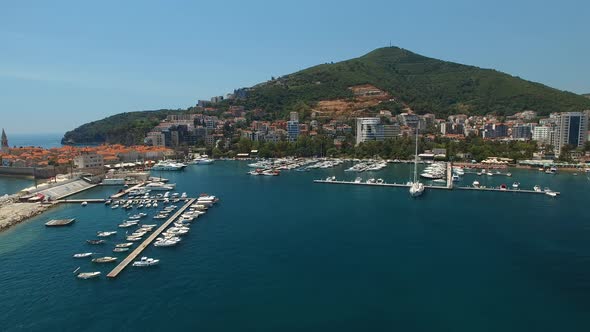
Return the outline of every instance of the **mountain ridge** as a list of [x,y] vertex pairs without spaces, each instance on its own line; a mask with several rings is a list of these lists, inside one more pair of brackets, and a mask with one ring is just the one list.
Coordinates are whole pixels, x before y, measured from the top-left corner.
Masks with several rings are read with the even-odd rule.
[[[502,116],[526,110],[535,110],[540,115],[546,115],[552,112],[570,111],[590,109],[590,99],[580,95],[546,86],[540,83],[525,80],[499,71],[430,58],[398,47],[379,48],[359,57],[334,63],[320,64],[249,87],[246,98],[223,102],[217,106],[223,109],[235,104],[244,106],[251,111],[262,111],[268,119],[285,118],[290,111],[311,110],[323,101],[351,100],[355,97],[350,87],[365,85],[374,86],[390,95],[394,101],[381,103],[373,107],[387,109],[397,113],[409,108],[418,113],[434,113],[438,118],[458,113],[480,115],[491,113]],[[185,112],[189,110],[160,110],[153,114],[148,111],[124,113],[86,124],[66,133],[62,142],[81,143],[94,142],[123,143],[141,143],[143,136],[150,130],[149,126],[173,112]]]

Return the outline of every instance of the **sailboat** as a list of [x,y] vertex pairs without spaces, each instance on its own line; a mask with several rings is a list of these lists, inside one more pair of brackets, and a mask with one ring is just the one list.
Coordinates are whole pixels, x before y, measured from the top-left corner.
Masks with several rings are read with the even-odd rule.
[[417,175],[418,153],[418,132],[419,128],[417,125],[416,130],[416,145],[415,150],[414,171],[414,175],[413,182],[411,182],[410,188],[409,190],[411,197],[417,197],[423,194],[425,188],[423,183],[419,182],[418,179]]

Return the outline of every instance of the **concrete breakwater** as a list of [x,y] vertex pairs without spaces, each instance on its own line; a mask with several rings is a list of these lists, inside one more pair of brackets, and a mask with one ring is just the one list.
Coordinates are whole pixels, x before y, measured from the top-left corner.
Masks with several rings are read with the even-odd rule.
[[79,179],[74,179],[61,183],[55,184],[33,191],[35,195],[40,194],[47,198],[52,199],[47,203],[26,201],[21,203],[21,198],[26,198],[29,196],[15,195],[7,195],[0,198],[0,231],[4,231],[12,226],[17,224],[42,213],[56,204],[55,201],[62,198],[75,194],[94,187],[95,185]]
[[53,204],[31,203],[27,203],[19,202],[19,197],[15,195],[0,197],[0,232],[6,230],[12,226],[17,224],[25,220],[40,214],[53,206]]

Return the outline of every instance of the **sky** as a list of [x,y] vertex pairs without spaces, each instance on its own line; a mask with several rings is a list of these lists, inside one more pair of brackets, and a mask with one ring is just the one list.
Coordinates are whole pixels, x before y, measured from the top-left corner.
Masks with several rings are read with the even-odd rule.
[[315,0],[281,1],[148,1],[16,1],[0,0],[0,125],[10,133],[62,133],[85,123],[123,112],[168,108],[185,108],[196,104],[197,100],[219,95],[318,64],[358,57],[374,49],[392,44],[426,56],[498,70],[560,89],[580,93],[590,93],[590,19],[590,1],[556,1],[545,3],[525,0],[476,2],[472,1],[330,1]]

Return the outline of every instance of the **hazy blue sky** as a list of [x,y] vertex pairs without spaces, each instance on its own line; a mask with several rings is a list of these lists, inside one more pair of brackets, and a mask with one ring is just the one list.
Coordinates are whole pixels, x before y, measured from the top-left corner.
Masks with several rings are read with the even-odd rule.
[[499,70],[558,88],[579,93],[590,92],[590,1],[488,1],[481,5],[472,1],[313,1],[301,0],[282,3],[278,1],[18,1],[0,0],[0,126],[13,133],[42,132],[63,132],[84,123],[120,112],[164,108],[183,108],[195,104],[197,100],[227,93],[236,88],[250,85],[320,63],[342,60],[362,55],[375,48],[393,44],[427,56]]

